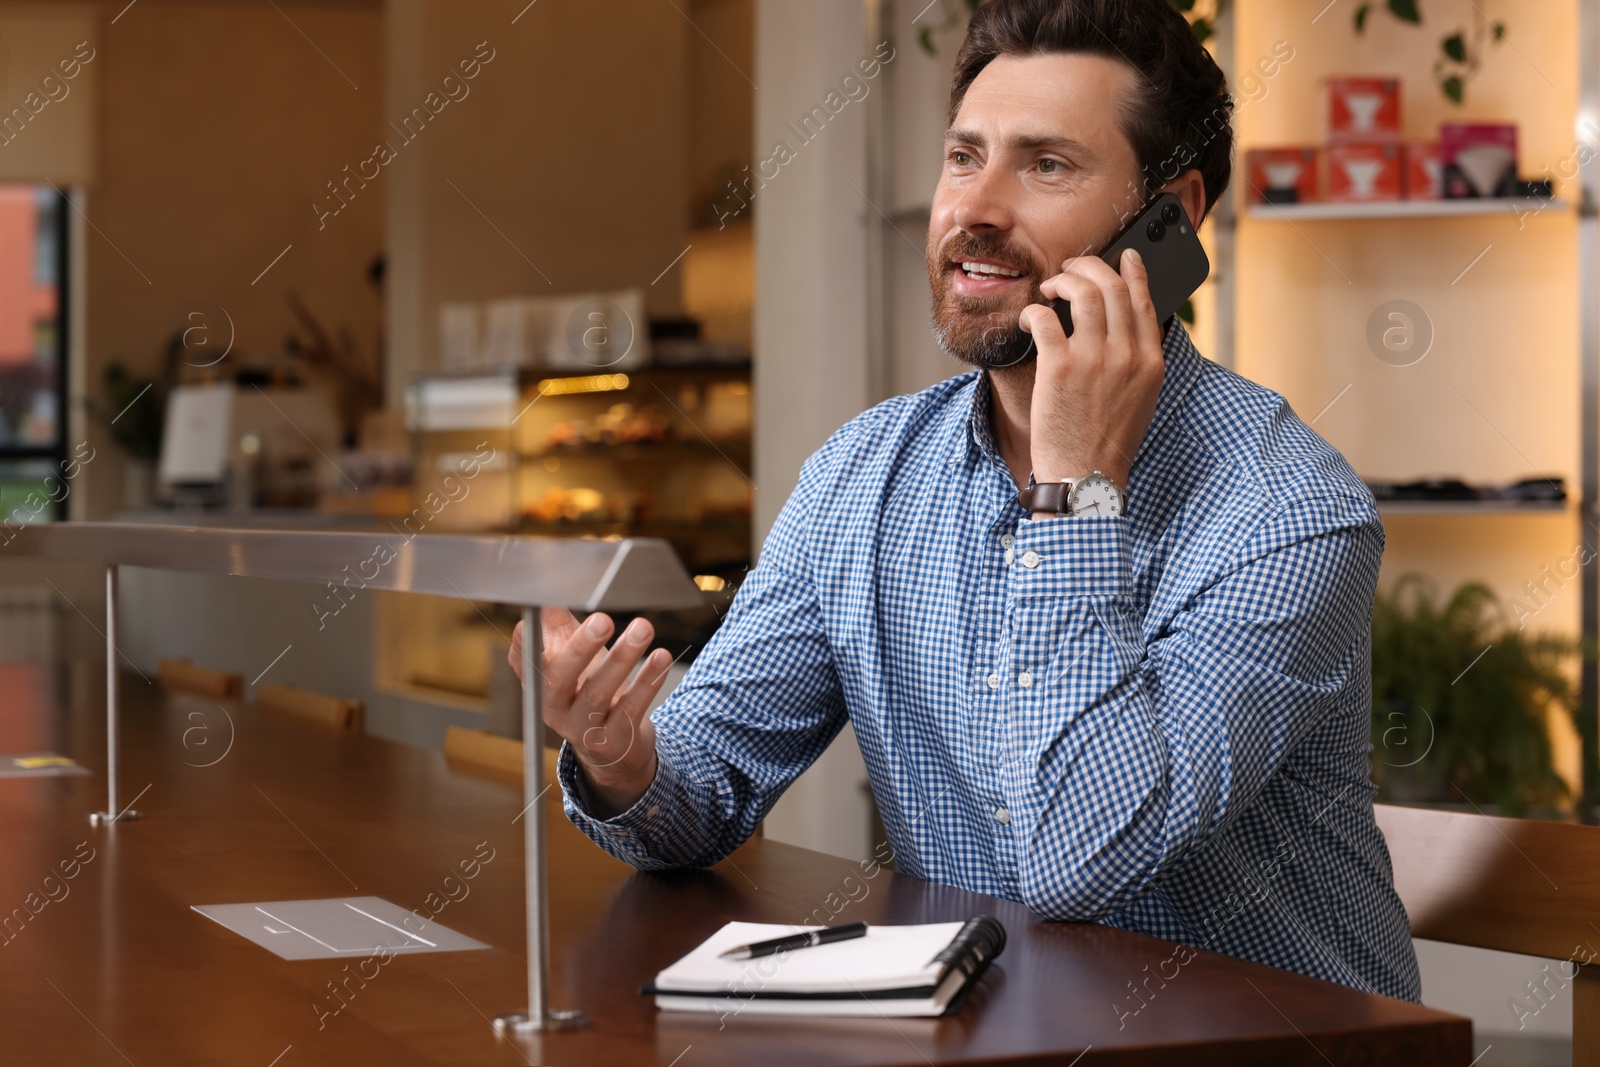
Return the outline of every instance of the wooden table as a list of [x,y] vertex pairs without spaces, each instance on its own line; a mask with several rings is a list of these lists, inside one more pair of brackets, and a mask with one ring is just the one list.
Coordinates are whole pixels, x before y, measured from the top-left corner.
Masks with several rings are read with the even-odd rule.
[[[554,1006],[586,1010],[589,1029],[510,1042],[491,1032],[490,1017],[525,1007],[521,801],[517,786],[452,771],[438,754],[276,718],[239,705],[160,695],[135,675],[126,678],[124,779],[145,819],[96,829],[84,819],[103,797],[100,669],[0,667],[0,753],[51,750],[74,756],[96,776],[0,780],[0,915],[23,908],[0,944],[0,1059],[9,1064],[240,1064],[270,1067],[323,1064],[781,1065],[999,1063],[1006,1064],[1468,1064],[1469,1020],[1202,951],[1119,1028],[1135,983],[1173,953],[1169,943],[1096,925],[1043,922],[1019,905],[882,871],[869,878],[859,864],[757,838],[713,869],[645,875],[605,856],[554,812],[550,852]],[[836,920],[899,923],[953,920],[988,911],[1006,923],[1009,945],[968,1004],[946,1019],[782,1019],[658,1013],[636,987],[729,919],[794,922],[837,908]],[[346,977],[339,960],[285,961],[190,910],[193,905],[374,894],[410,910],[446,900],[436,921],[495,947],[485,951],[395,957],[339,1004],[328,986]],[[494,850],[472,881],[460,881],[459,863]],[[93,849],[71,882],[45,878]]]

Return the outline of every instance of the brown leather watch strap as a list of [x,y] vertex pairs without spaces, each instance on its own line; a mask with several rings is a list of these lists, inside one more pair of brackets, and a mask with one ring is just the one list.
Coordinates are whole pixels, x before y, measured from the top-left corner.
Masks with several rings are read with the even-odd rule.
[[1017,496],[1018,503],[1029,512],[1042,512],[1058,514],[1066,514],[1068,501],[1074,483],[1069,481],[1060,482],[1038,483],[1019,492]]

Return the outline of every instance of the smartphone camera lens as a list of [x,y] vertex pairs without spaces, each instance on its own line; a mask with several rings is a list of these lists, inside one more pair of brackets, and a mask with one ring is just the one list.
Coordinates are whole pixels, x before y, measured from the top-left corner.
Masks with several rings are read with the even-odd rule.
[[1147,227],[1147,235],[1153,241],[1159,241],[1163,238],[1166,227],[1160,219],[1151,220]]
[[1172,203],[1168,203],[1163,206],[1161,210],[1161,219],[1168,225],[1174,225],[1178,223],[1181,212],[1180,206]]

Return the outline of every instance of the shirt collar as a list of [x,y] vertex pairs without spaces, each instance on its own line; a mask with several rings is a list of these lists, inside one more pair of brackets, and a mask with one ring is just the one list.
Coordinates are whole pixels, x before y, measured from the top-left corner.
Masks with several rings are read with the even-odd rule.
[[992,388],[989,370],[978,371],[967,418],[969,452],[974,449],[981,455],[987,456],[994,462],[1005,467],[991,433],[990,412]]
[[[1197,350],[1181,321],[1174,316],[1166,332],[1162,347],[1165,370],[1152,422],[1134,457],[1134,466],[1138,465],[1162,426],[1198,378],[1204,359]],[[995,443],[990,416],[992,391],[990,372],[986,369],[978,372],[967,417],[969,450],[976,450],[1004,470],[1005,464]]]

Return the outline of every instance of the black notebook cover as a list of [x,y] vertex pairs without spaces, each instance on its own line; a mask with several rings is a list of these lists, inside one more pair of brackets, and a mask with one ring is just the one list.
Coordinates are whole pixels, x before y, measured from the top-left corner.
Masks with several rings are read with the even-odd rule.
[[922,999],[932,997],[954,969],[965,974],[961,989],[952,1001],[953,1007],[979,979],[992,961],[1002,952],[1006,942],[1005,929],[997,918],[981,914],[967,920],[947,946],[931,961],[943,964],[937,981],[930,985],[886,990],[858,991],[846,989],[824,992],[796,992],[749,990],[729,990],[724,993],[662,989],[651,980],[640,987],[640,993],[646,995],[705,997],[727,996],[742,999],[773,1000],[824,1001],[844,998],[877,1000]]

